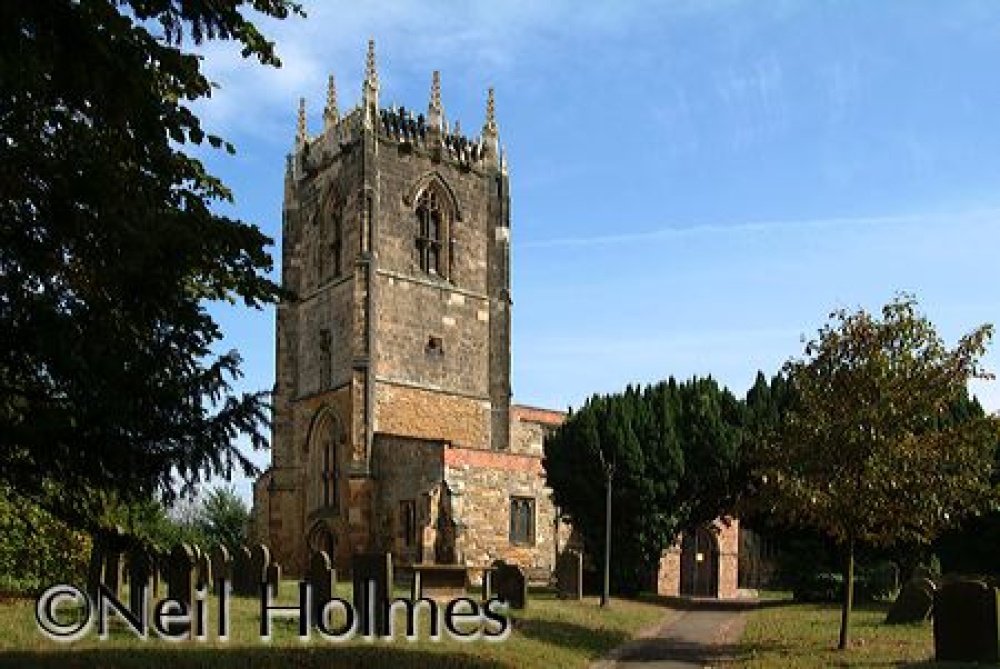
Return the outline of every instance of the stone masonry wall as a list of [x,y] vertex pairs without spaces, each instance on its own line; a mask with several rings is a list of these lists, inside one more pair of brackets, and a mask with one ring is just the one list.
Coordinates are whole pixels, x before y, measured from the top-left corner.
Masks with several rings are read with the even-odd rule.
[[379,433],[410,436],[415,438],[444,441],[476,448],[488,448],[490,441],[490,405],[488,400],[463,397],[380,381],[376,387],[376,407],[375,426]]
[[421,277],[380,275],[376,278],[379,283],[379,304],[377,324],[378,373],[380,377],[422,385],[426,387],[482,397],[488,397],[489,309],[485,297],[450,289],[445,284]]
[[[383,137],[378,144],[379,201],[378,248],[377,371],[381,377],[474,396],[489,397],[489,366],[491,346],[501,345],[505,356],[510,356],[506,342],[490,343],[490,305],[487,287],[487,259],[490,224],[488,217],[488,178],[476,169],[464,169],[424,148],[402,145]],[[441,274],[423,272],[416,241],[420,231],[416,211],[417,200],[425,188],[435,189],[444,212],[444,229],[441,234]],[[432,339],[441,346],[431,346]]]
[[[298,366],[298,397],[306,396],[341,386],[351,379],[352,352],[350,347],[342,345],[351,339],[355,324],[352,310],[353,284],[349,279],[332,285],[299,303],[297,353],[296,358]],[[324,330],[328,333],[327,352],[323,350],[321,338]]]
[[542,456],[543,452],[544,438],[564,422],[566,418],[566,414],[562,412],[521,405],[513,405],[510,411],[510,452]]
[[514,420],[512,424],[510,450],[515,453],[538,456],[543,455],[543,446],[544,438],[550,429],[537,423]]
[[[554,565],[556,546],[555,510],[551,500],[551,490],[546,487],[541,461],[538,457],[484,450],[449,447],[444,450],[445,478],[453,494],[455,518],[463,525],[461,540],[465,561],[472,566],[486,566],[499,559],[520,565],[536,578],[547,578]],[[510,541],[510,503],[512,495],[535,499],[535,542],[530,545],[516,545]]]
[[417,509],[417,528],[426,524],[427,510],[422,508],[425,495],[443,480],[442,442],[379,434],[373,449],[372,468],[377,483],[374,541],[377,550],[392,551],[397,560],[406,563],[419,562],[422,554],[421,533],[417,531],[417,542],[410,546],[405,545],[399,507],[401,500],[413,500]]

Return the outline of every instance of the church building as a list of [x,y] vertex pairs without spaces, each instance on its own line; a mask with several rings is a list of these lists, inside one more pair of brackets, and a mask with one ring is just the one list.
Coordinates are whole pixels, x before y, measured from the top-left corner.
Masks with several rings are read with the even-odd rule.
[[272,461],[254,488],[254,532],[289,574],[302,574],[311,551],[326,549],[339,569],[348,569],[352,553],[390,550],[399,564],[434,563],[486,566],[498,559],[519,564],[536,578],[547,578],[570,530],[559,523],[542,468],[542,436],[563,421],[563,413],[511,405],[510,199],[507,162],[501,150],[492,88],[485,98],[485,116],[479,136],[466,136],[445,119],[439,73],[433,72],[426,111],[382,107],[373,45],[370,41],[360,105],[341,114],[332,76],[320,133],[310,134],[301,102],[295,144],[286,169],[282,229],[282,282],[292,295],[278,306]]
[[[444,118],[439,72],[433,72],[426,112],[382,107],[373,43],[369,42],[360,105],[341,115],[331,76],[321,132],[311,135],[301,101],[294,149],[286,166],[282,231],[282,283],[291,295],[277,307],[276,373],[271,464],[254,487],[253,535],[267,546],[288,575],[302,575],[312,551],[326,550],[339,570],[349,569],[353,553],[391,551],[397,564],[454,564],[485,568],[498,559],[521,566],[534,580],[547,580],[572,533],[552,503],[542,464],[544,434],[563,423],[564,413],[511,404],[510,198],[507,160],[500,147],[492,88],[486,93],[484,122],[478,137],[466,136]],[[737,595],[738,522],[718,522],[665,548],[656,577],[656,591],[665,595],[732,597]]]

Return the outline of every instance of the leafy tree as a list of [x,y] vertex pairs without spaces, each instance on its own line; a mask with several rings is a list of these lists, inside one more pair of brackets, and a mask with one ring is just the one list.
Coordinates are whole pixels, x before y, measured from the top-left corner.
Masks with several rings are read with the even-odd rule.
[[36,593],[56,582],[83,584],[91,542],[86,534],[73,529],[38,506],[20,497],[5,485],[0,485],[0,593]]
[[265,276],[273,264],[266,248],[271,241],[254,225],[214,213],[213,204],[231,199],[229,190],[183,149],[193,144],[233,147],[204,131],[189,105],[211,93],[198,58],[184,48],[207,39],[230,40],[266,65],[279,65],[273,47],[246,16],[284,17],[301,11],[291,0],[239,0],[223,3],[200,0],[34,0],[0,4],[0,261],[0,441],[0,480],[77,526],[102,531],[106,508],[160,494],[168,500],[206,477],[256,469],[235,444],[236,435],[246,434],[254,448],[265,446],[266,397],[261,393],[235,394],[230,382],[240,375],[236,351],[219,355],[212,349],[222,334],[204,306],[208,300],[240,301],[255,308],[276,300],[280,289]]
[[964,515],[987,507],[996,496],[991,481],[997,432],[997,421],[984,416],[952,421],[948,411],[966,392],[968,379],[987,377],[978,364],[993,330],[985,324],[962,338],[952,350],[946,347],[927,318],[917,312],[914,298],[902,295],[884,307],[880,318],[865,311],[835,311],[816,339],[806,345],[804,358],[789,360],[784,367],[794,390],[794,398],[779,432],[761,448],[759,463],[763,499],[768,511],[794,524],[816,528],[839,543],[844,551],[844,592],[839,648],[847,648],[853,595],[854,557],[858,543],[885,546],[907,542],[926,544]]
[[641,390],[631,386],[622,394],[592,397],[545,441],[544,469],[556,503],[572,520],[590,555],[603,562],[605,513],[605,474],[601,462],[614,464],[611,573],[613,590],[626,593],[637,591],[657,561],[663,548],[671,543],[680,531],[710,521],[731,508],[741,488],[739,475],[742,403],[710,379],[696,379],[680,384],[673,379]]
[[[946,571],[973,574],[981,574],[1000,575],[1000,565],[997,564],[996,555],[1000,542],[1000,505],[996,505],[985,514],[976,514],[964,520],[961,525],[946,532],[934,543],[933,550],[941,559],[942,568]],[[953,420],[981,419],[986,413],[976,399],[965,396],[950,411]],[[993,483],[1000,486],[1000,439],[995,450]]]
[[196,513],[196,526],[207,545],[221,544],[233,551],[246,542],[250,516],[247,505],[231,486],[211,489]]

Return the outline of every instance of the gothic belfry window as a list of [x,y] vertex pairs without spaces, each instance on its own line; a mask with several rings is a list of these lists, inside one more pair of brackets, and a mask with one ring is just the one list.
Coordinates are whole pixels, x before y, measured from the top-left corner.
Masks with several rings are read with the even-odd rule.
[[447,253],[450,247],[444,241],[447,237],[448,218],[441,203],[441,199],[435,188],[429,187],[424,189],[417,201],[416,211],[418,226],[416,241],[420,269],[424,272],[429,274],[447,277],[448,271],[448,262]]

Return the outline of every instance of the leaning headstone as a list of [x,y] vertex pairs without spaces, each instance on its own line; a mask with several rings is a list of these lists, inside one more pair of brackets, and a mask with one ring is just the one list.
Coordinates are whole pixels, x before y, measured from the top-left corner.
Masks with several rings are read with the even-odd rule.
[[279,563],[271,561],[268,565],[265,576],[265,581],[273,597],[277,598],[281,579],[281,568]]
[[319,551],[312,554],[307,575],[307,580],[310,585],[312,594],[313,611],[312,620],[319,621],[324,606],[333,599],[336,580],[336,575],[329,557],[325,551]]
[[222,594],[222,582],[228,582],[236,590],[232,583],[232,562],[231,562],[228,549],[222,545],[218,545],[210,551],[209,557],[211,565],[211,571],[213,579],[213,593],[218,596]]
[[[194,594],[196,578],[196,552],[190,545],[182,543],[176,546],[170,553],[166,566],[167,593],[169,598],[183,602],[192,616],[191,624],[188,628],[190,632],[197,625],[193,619],[195,598]],[[176,633],[176,629],[171,628],[172,632]]]
[[208,552],[204,551],[200,551],[196,561],[196,586],[198,589],[205,588],[209,591],[213,585],[212,572],[212,566]]
[[934,628],[935,654],[937,662],[978,662],[995,664],[1000,662],[1000,620],[997,613],[1000,608],[1000,592],[983,582],[966,580],[947,583],[934,594]]
[[507,602],[512,609],[526,609],[527,601],[527,580],[525,574],[518,566],[509,564],[502,561],[494,562],[493,586],[499,599]]
[[261,585],[267,581],[267,570],[271,561],[271,557],[270,552],[267,546],[263,544],[257,544],[251,549],[250,566],[250,571],[248,585],[251,595],[259,595],[261,591]]
[[583,571],[582,554],[576,551],[568,550],[558,556],[556,564],[556,577],[558,594],[560,598],[578,600],[583,598]]
[[242,546],[235,550],[232,560],[232,569],[233,587],[236,594],[243,596],[248,596],[252,594],[252,589],[250,585],[252,580],[251,575],[252,569],[251,552],[246,546]]
[[353,556],[352,563],[353,599],[355,609],[359,617],[359,630],[362,635],[386,636],[389,631],[389,622],[386,609],[381,603],[391,599],[393,583],[393,572],[392,557],[390,553],[381,553],[377,554],[358,554]]
[[144,601],[152,602],[155,597],[154,588],[154,574],[156,570],[154,561],[150,554],[143,550],[134,550],[129,554],[128,565],[129,595],[129,609],[134,613],[138,613],[143,610],[144,603],[143,592],[147,593]]
[[909,581],[902,589],[899,595],[889,610],[885,622],[889,624],[898,624],[920,622],[927,620],[930,616],[934,605],[934,599],[936,588],[934,582],[924,578],[917,578]]

